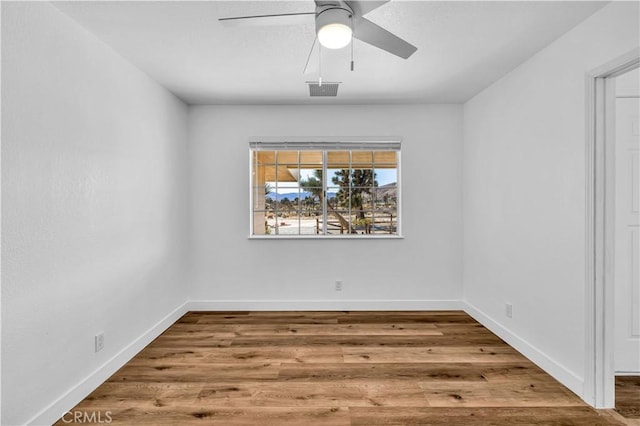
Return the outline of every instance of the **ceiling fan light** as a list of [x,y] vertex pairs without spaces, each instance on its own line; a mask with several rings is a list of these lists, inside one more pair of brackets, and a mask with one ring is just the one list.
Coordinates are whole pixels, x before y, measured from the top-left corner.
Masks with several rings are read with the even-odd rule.
[[316,27],[319,43],[324,47],[331,49],[339,49],[348,45],[352,39],[352,16],[353,12],[342,7],[330,6],[319,12],[316,18]]
[[339,23],[331,23],[320,28],[318,32],[318,39],[322,46],[331,49],[339,49],[348,45],[352,38],[352,31],[349,26]]

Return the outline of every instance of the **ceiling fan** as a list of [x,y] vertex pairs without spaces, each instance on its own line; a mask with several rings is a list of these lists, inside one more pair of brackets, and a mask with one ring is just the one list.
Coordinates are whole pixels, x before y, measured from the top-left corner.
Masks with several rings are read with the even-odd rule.
[[316,8],[314,12],[277,14],[220,18],[220,22],[227,25],[272,25],[305,24],[315,20],[317,39],[322,46],[331,49],[338,49],[346,46],[355,38],[402,58],[407,59],[416,51],[416,47],[365,18],[364,15],[388,2],[390,0],[372,1],[350,0],[346,1],[328,0],[315,0]]

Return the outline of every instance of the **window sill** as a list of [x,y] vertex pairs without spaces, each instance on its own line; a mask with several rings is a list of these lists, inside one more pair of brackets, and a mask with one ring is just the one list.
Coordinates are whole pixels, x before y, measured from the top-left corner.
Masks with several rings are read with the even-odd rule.
[[390,236],[382,235],[270,235],[268,236],[249,236],[248,240],[323,240],[327,239],[336,240],[393,240],[404,239],[404,236],[400,235],[388,235]]

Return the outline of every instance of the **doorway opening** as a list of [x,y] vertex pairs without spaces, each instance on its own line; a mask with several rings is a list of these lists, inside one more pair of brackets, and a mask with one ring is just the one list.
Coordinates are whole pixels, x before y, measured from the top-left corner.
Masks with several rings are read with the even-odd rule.
[[[629,282],[630,275],[633,280],[633,271],[625,276],[620,272],[634,261],[633,254],[622,255],[622,226],[616,239],[616,224],[620,225],[623,211],[619,205],[616,210],[616,190],[633,184],[632,181],[616,187],[616,174],[624,169],[616,166],[616,153],[619,158],[628,146],[618,149],[616,138],[616,79],[640,67],[640,48],[634,50],[598,68],[587,75],[587,126],[586,130],[587,138],[587,227],[586,316],[587,333],[586,337],[585,378],[585,400],[597,408],[615,408],[615,391],[616,363],[622,362],[616,355],[616,331],[623,332],[616,324],[621,322],[616,304],[616,269],[620,283]],[[629,122],[630,130],[629,141],[633,140],[633,122]],[[635,373],[635,371],[625,371],[618,363],[618,373]],[[627,296],[628,302],[633,303],[632,297],[640,297],[640,293]],[[620,245],[616,265],[616,241]],[[626,257],[627,266],[620,266],[622,258]],[[628,330],[634,332],[631,316]],[[627,314],[634,316],[632,308]],[[627,225],[633,227],[632,219]],[[618,158],[620,165],[625,160]],[[618,289],[618,297],[622,290]]]
[[640,67],[611,79],[615,82],[614,138],[615,150],[615,216],[613,270],[614,275],[613,354],[613,364],[615,379],[615,410],[620,414],[629,418],[640,418],[640,216]]

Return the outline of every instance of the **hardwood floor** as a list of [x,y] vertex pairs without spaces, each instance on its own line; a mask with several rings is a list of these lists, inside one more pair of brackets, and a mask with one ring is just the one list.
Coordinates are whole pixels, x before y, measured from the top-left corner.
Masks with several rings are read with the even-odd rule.
[[616,397],[615,406],[616,406],[615,410],[624,417],[628,419],[637,419],[636,424],[640,424],[640,377],[638,376],[627,377],[623,376],[617,376],[615,379]]
[[[462,311],[441,312],[258,312],[188,313],[135,357],[71,411],[99,415],[104,419],[107,413],[113,424],[158,425],[441,425],[624,425],[612,412],[592,410],[571,392]],[[57,425],[69,424],[61,419]]]

